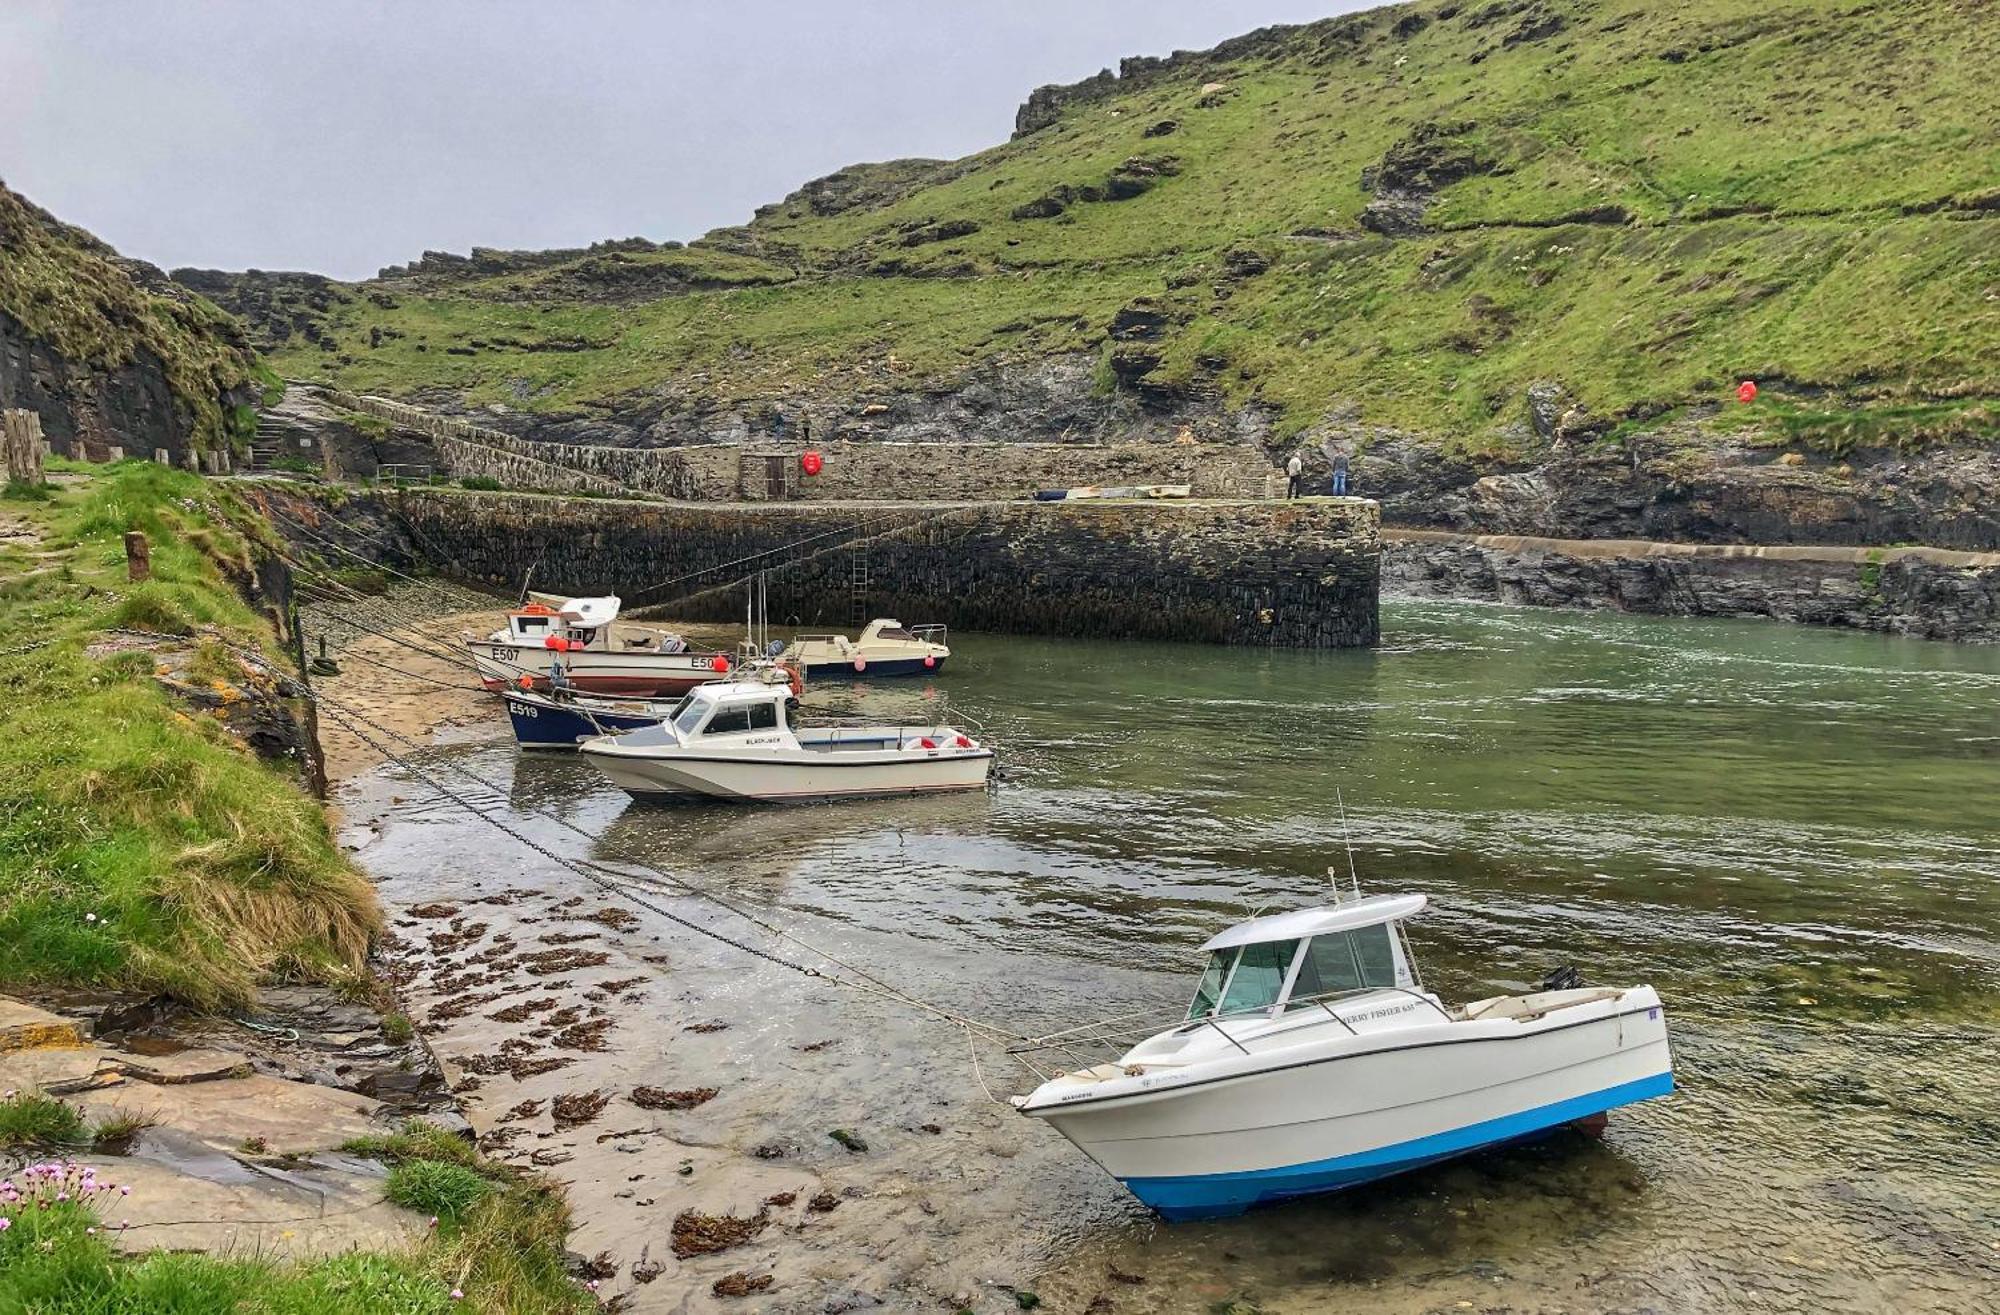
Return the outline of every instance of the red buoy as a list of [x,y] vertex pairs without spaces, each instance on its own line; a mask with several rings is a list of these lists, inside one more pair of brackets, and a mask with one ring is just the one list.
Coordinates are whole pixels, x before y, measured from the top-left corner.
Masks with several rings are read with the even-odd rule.
[[716,654],[711,661],[710,666],[713,671],[720,673],[727,672],[730,668],[729,658],[722,654]]
[[806,476],[817,476],[823,469],[823,458],[818,450],[807,450],[801,455],[800,462],[801,468]]
[[866,659],[857,656],[852,663],[853,669],[857,672],[863,672],[866,668]]
[[1741,404],[1748,404],[1754,401],[1758,395],[1758,388],[1755,382],[1750,380],[1743,380],[1736,389],[1737,398]]
[[926,654],[923,660],[923,665],[928,669],[932,669],[936,667],[937,661],[934,655]]

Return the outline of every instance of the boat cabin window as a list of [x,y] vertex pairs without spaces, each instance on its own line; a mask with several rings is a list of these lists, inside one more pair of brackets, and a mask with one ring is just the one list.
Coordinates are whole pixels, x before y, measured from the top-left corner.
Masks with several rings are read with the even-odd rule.
[[518,616],[513,619],[517,632],[522,633],[546,631],[548,624],[548,618],[540,616]]
[[749,729],[753,731],[776,729],[778,724],[777,708],[775,702],[767,701],[750,705],[748,709],[749,719]]
[[1218,952],[1212,956],[1187,1017],[1194,1020],[1212,1013],[1231,1014],[1267,1009],[1278,1001],[1300,942],[1294,940],[1253,944]]
[[735,705],[721,708],[712,716],[704,730],[704,735],[743,733],[751,729],[749,716],[750,708],[745,705]]
[[1312,938],[1300,964],[1288,1008],[1312,1007],[1314,997],[1367,988],[1394,988],[1405,984],[1400,978],[1390,925],[1386,923]]
[[876,633],[878,638],[894,640],[915,640],[916,636],[910,632],[907,628],[896,626],[894,627],[884,627]]
[[596,632],[594,628],[577,628],[570,631],[570,638],[587,646],[593,642]]

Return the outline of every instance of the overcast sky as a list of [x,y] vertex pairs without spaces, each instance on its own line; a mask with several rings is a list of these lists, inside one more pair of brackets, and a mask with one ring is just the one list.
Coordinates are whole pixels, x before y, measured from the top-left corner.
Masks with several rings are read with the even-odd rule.
[[849,162],[909,156],[957,157],[1006,139],[1016,106],[1035,85],[1083,78],[1126,55],[1205,47],[1244,30],[1370,7],[1360,0],[660,0],[0,0],[0,180],[125,251],[163,266],[304,269],[357,278],[430,249],[569,246],[607,237],[687,238],[749,218],[754,207]]

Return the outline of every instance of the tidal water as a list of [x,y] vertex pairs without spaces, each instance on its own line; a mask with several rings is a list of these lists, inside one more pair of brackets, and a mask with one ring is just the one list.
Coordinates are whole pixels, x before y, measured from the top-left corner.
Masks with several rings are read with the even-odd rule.
[[[1652,982],[1667,1000],[1681,1091],[1614,1114],[1602,1141],[1571,1135],[1473,1157],[1333,1198],[1268,1207],[1232,1222],[1163,1226],[1057,1136],[986,1101],[1032,1084],[989,1049],[976,1070],[960,1031],[877,1000],[854,999],[660,927],[674,989],[717,1017],[787,1016],[781,1074],[771,1074],[768,1032],[731,1032],[729,1061],[770,1088],[756,1113],[810,1140],[823,1121],[871,1127],[898,1181],[949,1178],[928,1252],[956,1289],[992,1269],[1054,1310],[1262,1311],[1486,1309],[1511,1311],[1992,1310],[2000,1293],[2000,651],[1773,626],[1392,601],[1379,651],[1306,653],[956,635],[949,671],[925,682],[816,683],[808,703],[914,721],[947,706],[1001,751],[1002,780],[984,796],[766,810],[634,806],[573,758],[519,758],[510,741],[479,736],[430,756],[479,771],[520,808],[549,811],[600,837],[591,845],[538,819],[519,824],[540,840],[605,861],[643,858],[717,886],[911,993],[1026,1034],[1188,998],[1201,940],[1244,915],[1313,903],[1351,862],[1366,892],[1423,891],[1433,906],[1410,930],[1428,985],[1452,1001],[1526,987],[1565,963],[1596,983]],[[529,861],[476,820],[409,790],[364,858],[394,899],[455,893],[481,871],[561,892],[576,879]],[[928,1118],[969,1130],[936,1146],[898,1132]],[[794,1046],[803,1018],[843,1043],[821,1056]],[[748,1140],[717,1100],[713,1136]]]

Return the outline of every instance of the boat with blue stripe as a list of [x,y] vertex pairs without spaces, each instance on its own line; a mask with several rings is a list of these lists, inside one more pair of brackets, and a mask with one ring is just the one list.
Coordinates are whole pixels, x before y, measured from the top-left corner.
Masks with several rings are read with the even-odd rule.
[[[1186,1013],[1107,1063],[1055,1075],[1013,1102],[1022,1113],[1047,1121],[1167,1220],[1233,1216],[1258,1204],[1347,1189],[1477,1150],[1541,1135],[1570,1124],[1593,1126],[1610,1110],[1672,1093],[1675,1084],[1664,1009],[1652,986],[1591,988],[1564,968],[1535,991],[1450,1006],[1423,986],[1401,924],[1425,907],[1424,895],[1367,897],[1246,921],[1203,945],[1209,958]],[[1126,1019],[1060,1033],[1014,1048],[1020,1059],[1151,1029]]]

